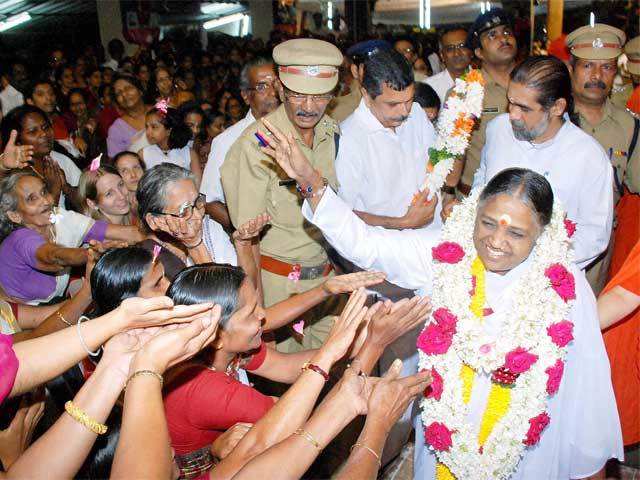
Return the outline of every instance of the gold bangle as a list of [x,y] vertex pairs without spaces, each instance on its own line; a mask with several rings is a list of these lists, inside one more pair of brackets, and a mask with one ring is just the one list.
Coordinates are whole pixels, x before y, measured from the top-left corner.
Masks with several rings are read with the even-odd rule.
[[60,311],[56,311],[56,314],[61,321],[68,326],[70,327],[74,326],[69,322],[67,321],[61,313]]
[[162,388],[163,384],[163,376],[158,373],[154,371],[150,370],[137,370],[139,371],[134,372],[128,379],[125,385],[125,390],[126,390],[130,382],[135,378],[139,376],[152,376],[158,379],[160,383],[160,387]]
[[323,450],[322,449],[320,445],[310,433],[305,430],[300,428],[301,429],[298,429],[293,433],[304,438],[316,448],[319,450]]
[[363,444],[358,442],[353,445],[350,450],[351,450],[352,452],[355,447],[361,447],[365,449],[371,453],[376,459],[379,466],[380,468],[381,466],[381,460],[379,455],[372,449],[366,445]]
[[94,433],[101,435],[105,434],[109,428],[105,425],[100,423],[95,420],[90,418],[83,410],[74,405],[72,401],[67,401],[65,404],[65,411],[76,421]]

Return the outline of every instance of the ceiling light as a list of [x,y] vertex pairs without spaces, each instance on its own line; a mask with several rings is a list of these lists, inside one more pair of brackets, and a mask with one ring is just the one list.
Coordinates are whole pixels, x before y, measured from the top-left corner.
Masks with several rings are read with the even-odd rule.
[[226,16],[225,16],[212,20],[208,21],[203,24],[203,29],[208,30],[233,22],[242,20],[246,15],[242,13],[238,13]]
[[27,12],[23,12],[23,13],[16,15],[10,17],[0,22],[0,32],[6,31],[30,20],[31,20],[31,15]]

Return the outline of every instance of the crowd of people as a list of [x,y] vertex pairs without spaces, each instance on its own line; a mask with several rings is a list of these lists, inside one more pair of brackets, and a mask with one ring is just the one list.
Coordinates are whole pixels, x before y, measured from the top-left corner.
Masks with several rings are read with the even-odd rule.
[[[640,376],[638,360],[640,309],[640,110],[640,41],[609,25],[584,26],[570,33],[553,56],[522,56],[509,13],[496,8],[479,16],[469,28],[454,25],[438,32],[438,53],[429,55],[411,35],[337,45],[315,38],[221,39],[204,52],[164,42],[128,57],[120,40],[109,42],[107,62],[89,48],[77,53],[55,48],[43,68],[17,61],[1,67],[0,244],[0,478],[302,478],[374,479],[414,436],[414,479],[542,479],[603,478],[622,462],[640,469]],[[428,153],[446,140],[437,124],[456,100],[456,83],[473,69],[482,75],[484,95],[466,153],[457,157],[440,192],[424,189]],[[613,87],[621,78],[629,84],[624,95]],[[624,71],[617,66],[622,53],[628,58]]]

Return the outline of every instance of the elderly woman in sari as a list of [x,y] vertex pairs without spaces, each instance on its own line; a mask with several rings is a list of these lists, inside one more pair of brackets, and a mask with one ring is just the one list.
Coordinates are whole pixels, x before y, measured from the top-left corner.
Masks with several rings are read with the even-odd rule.
[[[431,369],[435,386],[424,394],[422,415],[415,415],[416,439],[414,479],[470,478],[585,478],[599,473],[609,458],[623,458],[621,429],[612,388],[609,365],[600,331],[595,299],[583,273],[572,263],[571,230],[555,201],[550,184],[542,175],[519,167],[499,172],[485,187],[456,208],[443,229],[441,241],[432,230],[386,230],[365,225],[333,191],[305,157],[296,142],[265,122],[273,134],[263,151],[274,157],[285,174],[296,181],[306,196],[302,214],[317,226],[339,253],[362,268],[384,271],[389,281],[406,288],[432,293],[435,311],[417,340],[421,369]],[[405,356],[405,365],[417,369],[418,355],[414,352]],[[504,394],[498,402],[495,393]]]
[[102,248],[97,244],[106,240],[125,241],[139,241],[142,237],[135,227],[110,224],[95,220],[75,212],[56,208],[44,182],[37,174],[28,170],[14,170],[0,180],[0,256],[3,260],[3,267],[0,273],[0,285],[8,296],[20,302],[33,305],[49,302],[64,295],[69,283],[69,267],[82,266],[87,262],[87,250],[80,247],[87,243],[93,243],[92,248]]

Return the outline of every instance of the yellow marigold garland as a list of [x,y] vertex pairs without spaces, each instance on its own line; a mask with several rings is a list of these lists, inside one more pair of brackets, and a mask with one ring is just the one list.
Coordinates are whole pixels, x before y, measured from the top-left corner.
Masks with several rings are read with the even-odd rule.
[[485,268],[483,263],[479,257],[476,257],[471,266],[471,272],[472,278],[475,278],[475,291],[471,300],[470,309],[474,316],[482,321],[484,317],[484,313],[483,311],[486,300],[485,283]]

